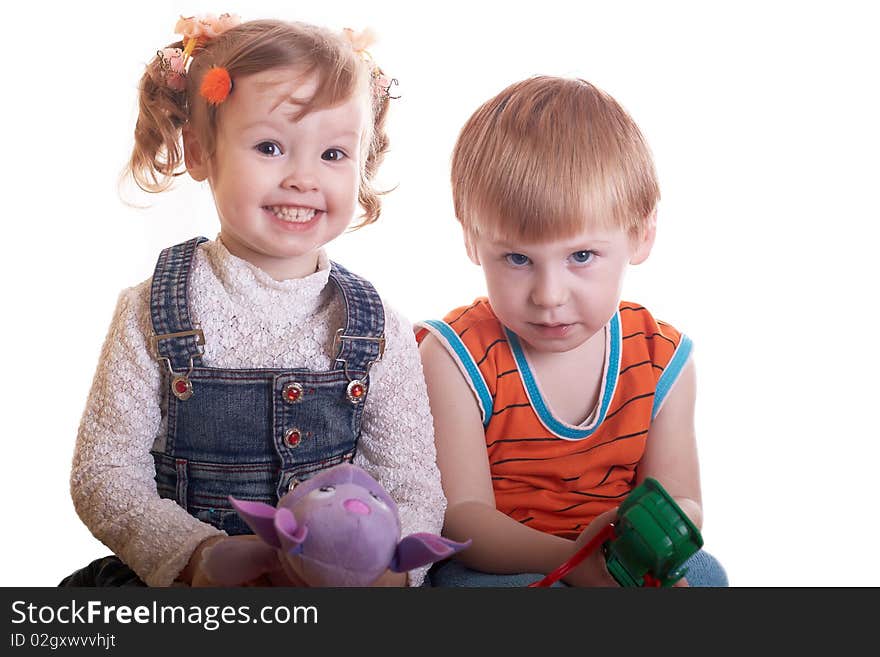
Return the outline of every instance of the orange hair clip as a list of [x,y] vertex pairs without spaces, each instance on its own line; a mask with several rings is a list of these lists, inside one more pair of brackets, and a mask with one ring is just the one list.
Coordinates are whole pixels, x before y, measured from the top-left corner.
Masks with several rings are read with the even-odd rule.
[[215,66],[206,72],[202,80],[200,88],[200,95],[210,104],[216,106],[226,100],[232,88],[232,81],[228,71],[223,67]]

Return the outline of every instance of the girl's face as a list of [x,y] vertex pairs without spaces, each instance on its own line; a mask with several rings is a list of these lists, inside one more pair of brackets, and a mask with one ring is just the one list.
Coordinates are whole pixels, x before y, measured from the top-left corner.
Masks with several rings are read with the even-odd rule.
[[219,109],[216,154],[203,166],[214,196],[221,226],[220,238],[231,253],[257,266],[277,280],[303,277],[316,271],[318,249],[344,232],[356,212],[361,166],[363,136],[369,111],[366,101],[358,95],[332,108],[315,110],[298,120],[293,118],[300,109],[290,98],[308,100],[315,88],[315,78],[298,79],[297,72],[289,69],[276,69],[234,80],[233,90]]

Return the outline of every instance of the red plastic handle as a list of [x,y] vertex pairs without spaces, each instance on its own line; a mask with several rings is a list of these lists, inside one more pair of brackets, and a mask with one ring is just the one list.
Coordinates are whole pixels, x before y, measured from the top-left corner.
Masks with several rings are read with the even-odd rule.
[[530,584],[529,587],[548,587],[563,577],[577,566],[591,553],[607,540],[614,538],[616,534],[614,523],[609,523],[606,527],[602,528],[595,536],[577,551],[574,555],[561,565],[542,579]]

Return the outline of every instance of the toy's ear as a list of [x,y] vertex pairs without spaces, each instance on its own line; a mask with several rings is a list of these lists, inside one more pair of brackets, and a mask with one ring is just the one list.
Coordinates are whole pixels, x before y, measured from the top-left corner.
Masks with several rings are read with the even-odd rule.
[[302,544],[305,540],[308,534],[308,527],[299,524],[296,519],[294,514],[288,508],[282,507],[277,510],[274,520],[275,533],[280,541],[280,547],[286,552],[290,554],[296,554],[302,550]]
[[394,572],[405,572],[417,567],[438,561],[446,558],[470,546],[471,540],[461,543],[457,542],[429,533],[416,533],[403,538],[398,545],[389,567]]
[[204,551],[202,565],[204,572],[212,582],[220,586],[236,586],[253,580],[264,574],[272,572],[279,568],[277,549],[251,537],[237,536],[223,539],[211,545]]
[[263,541],[276,548],[280,548],[281,544],[275,530],[275,524],[276,508],[264,503],[238,500],[230,496],[229,499],[233,507],[249,526]]

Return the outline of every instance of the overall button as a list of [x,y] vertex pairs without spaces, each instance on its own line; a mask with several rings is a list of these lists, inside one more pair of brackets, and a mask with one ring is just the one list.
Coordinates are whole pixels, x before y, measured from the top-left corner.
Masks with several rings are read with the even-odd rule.
[[297,447],[300,443],[302,439],[302,434],[300,430],[296,428],[291,428],[286,431],[284,435],[284,441],[287,446],[292,448]]
[[289,384],[283,389],[282,396],[285,401],[290,404],[294,404],[301,401],[304,393],[304,389],[302,385],[294,382]]
[[348,398],[352,404],[359,404],[363,399],[366,393],[366,386],[362,381],[355,379],[348,384],[346,391]]
[[171,383],[171,388],[174,395],[183,402],[193,395],[193,389],[191,381],[185,376],[175,376]]

